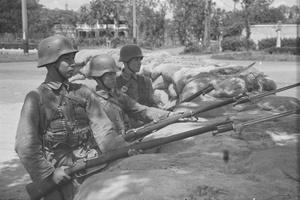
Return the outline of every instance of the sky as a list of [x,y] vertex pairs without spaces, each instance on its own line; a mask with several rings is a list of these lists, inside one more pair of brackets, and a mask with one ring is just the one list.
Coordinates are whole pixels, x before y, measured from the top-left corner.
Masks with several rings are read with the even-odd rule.
[[[68,9],[71,10],[77,11],[83,4],[88,3],[91,1],[89,0],[39,0],[39,3],[45,6],[45,8],[52,9],[58,8],[59,9],[65,9],[65,5],[67,4],[68,5]],[[213,2],[216,2],[217,6],[218,7],[223,8],[228,11],[231,10],[233,10],[234,6],[233,0],[213,0]],[[290,6],[299,4],[298,0],[275,0],[273,4],[270,6],[277,7],[282,4]],[[238,4],[236,8],[239,9]]]

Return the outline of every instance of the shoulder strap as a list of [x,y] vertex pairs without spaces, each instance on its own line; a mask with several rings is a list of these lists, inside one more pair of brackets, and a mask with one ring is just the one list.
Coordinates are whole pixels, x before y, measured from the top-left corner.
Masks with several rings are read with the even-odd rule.
[[44,92],[43,89],[48,89],[46,85],[45,84],[41,84],[35,91],[38,93],[39,97],[39,106],[40,110],[39,108],[40,123],[40,127],[43,131],[43,133],[38,135],[40,135],[40,136],[44,134],[49,124],[48,120],[44,120],[46,119],[45,114],[46,116],[45,108],[44,106],[42,93]]
[[138,92],[139,96],[139,100],[141,104],[145,105],[147,104],[148,94],[148,89],[146,84],[145,77],[141,75],[138,75],[137,77],[137,81],[139,85],[138,90],[139,90]]

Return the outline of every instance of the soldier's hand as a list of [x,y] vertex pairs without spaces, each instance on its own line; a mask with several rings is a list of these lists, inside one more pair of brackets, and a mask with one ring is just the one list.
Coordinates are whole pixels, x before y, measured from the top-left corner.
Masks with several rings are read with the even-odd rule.
[[131,156],[138,155],[144,153],[143,150],[129,149],[128,151],[128,155]]
[[52,181],[57,184],[60,185],[67,183],[67,182],[72,178],[65,173],[65,169],[69,168],[67,167],[69,166],[62,166],[57,168],[56,168],[52,175]]
[[[179,118],[178,121],[180,122],[194,122],[198,121],[198,118],[193,116],[189,117],[183,118]],[[184,111],[177,111],[175,112],[170,112],[169,115],[170,116],[182,114],[184,114]]]

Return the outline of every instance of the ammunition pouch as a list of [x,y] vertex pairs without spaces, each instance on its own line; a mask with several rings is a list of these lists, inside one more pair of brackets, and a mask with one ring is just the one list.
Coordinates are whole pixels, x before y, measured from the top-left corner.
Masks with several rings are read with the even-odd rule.
[[91,131],[89,127],[84,127],[86,128],[77,129],[71,132],[65,131],[56,132],[46,131],[45,135],[44,136],[44,146],[50,150],[57,149],[66,149],[75,148],[85,143],[90,139],[91,135]]

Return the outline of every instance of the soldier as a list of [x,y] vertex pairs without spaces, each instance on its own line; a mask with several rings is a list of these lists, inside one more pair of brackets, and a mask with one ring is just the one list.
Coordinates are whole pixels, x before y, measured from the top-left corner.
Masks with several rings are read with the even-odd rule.
[[[120,53],[119,62],[123,62],[124,66],[122,70],[117,76],[117,87],[127,94],[130,97],[139,103],[151,107],[158,107],[154,100],[154,93],[151,79],[143,75],[137,74],[140,70],[141,66],[141,62],[144,56],[143,55],[140,46],[129,44],[124,46],[120,49]],[[131,117],[129,119],[132,128],[136,128],[141,126],[145,123],[142,122]]]
[[[70,41],[66,38],[62,36],[52,36],[42,40],[39,44],[38,49],[38,68],[42,67],[46,67],[48,71],[45,81],[35,90],[30,91],[25,98],[21,113],[16,135],[15,150],[31,178],[34,182],[39,180],[48,179],[58,185],[57,189],[48,195],[43,199],[73,199],[76,192],[82,181],[68,175],[63,171],[79,159],[88,159],[111,150],[128,145],[126,141],[115,132],[110,121],[92,92],[86,86],[79,84],[69,83],[68,79],[73,75],[74,57],[77,51],[73,47]],[[128,155],[133,155],[139,153],[135,150],[130,150]]]
[[161,119],[166,118],[170,113],[169,111],[165,111],[160,109],[139,104],[135,100],[131,98],[121,90],[117,88],[116,73],[119,71],[116,65],[115,60],[110,56],[105,54],[101,54],[93,57],[90,61],[90,77],[94,79],[97,83],[96,90],[95,89],[96,95],[101,103],[104,110],[114,125],[115,131],[116,129],[118,133],[123,135],[130,127],[128,119],[127,114],[131,117],[143,121],[143,122],[158,121]]
[[[158,121],[167,117],[174,114],[178,114],[179,113],[166,111],[158,108],[150,107],[140,104],[131,98],[121,90],[117,88],[116,79],[116,73],[119,71],[116,65],[115,61],[111,56],[104,54],[100,54],[92,58],[90,62],[90,77],[88,78],[93,78],[97,83],[95,91],[96,95],[101,103],[104,110],[114,125],[116,131],[123,136],[130,127],[128,123],[128,119],[127,114],[131,117],[146,123],[153,121]],[[196,121],[196,118],[185,118],[178,121]]]
[[140,70],[141,66],[141,62],[144,56],[143,55],[140,47],[136,45],[130,44],[122,47],[120,51],[120,56],[118,61],[123,62],[124,66],[123,70],[121,72],[117,77],[117,84],[119,89],[120,89],[133,99],[139,103],[151,107],[158,107],[154,100],[153,95],[154,93],[151,79],[143,75],[137,74]]

